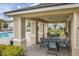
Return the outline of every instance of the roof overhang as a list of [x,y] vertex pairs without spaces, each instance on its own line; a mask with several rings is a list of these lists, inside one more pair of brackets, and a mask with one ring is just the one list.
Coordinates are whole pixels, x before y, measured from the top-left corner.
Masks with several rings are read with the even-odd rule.
[[5,12],[6,15],[11,16],[24,14],[33,13],[46,11],[50,11],[53,10],[51,11],[55,10],[59,10],[63,9],[74,8],[79,7],[79,4],[67,4],[69,5],[64,5],[58,6],[48,7],[36,9],[27,10],[14,12],[7,12],[9,13]]

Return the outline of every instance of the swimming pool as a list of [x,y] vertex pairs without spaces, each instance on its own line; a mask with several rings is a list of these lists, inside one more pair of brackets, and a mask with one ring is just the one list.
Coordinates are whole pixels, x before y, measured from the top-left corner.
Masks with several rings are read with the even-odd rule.
[[11,32],[0,32],[0,39],[8,39],[13,37],[13,33]]

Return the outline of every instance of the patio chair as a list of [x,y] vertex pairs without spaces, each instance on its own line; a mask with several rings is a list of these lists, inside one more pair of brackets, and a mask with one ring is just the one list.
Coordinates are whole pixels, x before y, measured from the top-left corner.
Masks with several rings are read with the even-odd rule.
[[41,37],[40,40],[41,41],[40,44],[40,48],[43,47],[47,47],[48,42],[48,38],[45,38]]
[[59,41],[59,47],[61,50],[62,52],[62,49],[65,49],[67,54],[68,50],[68,40],[67,39],[63,39],[60,43]]
[[57,42],[51,41],[53,42],[49,42],[47,48],[48,48],[47,53],[48,54],[53,54],[57,56],[59,51],[59,49],[58,42]]

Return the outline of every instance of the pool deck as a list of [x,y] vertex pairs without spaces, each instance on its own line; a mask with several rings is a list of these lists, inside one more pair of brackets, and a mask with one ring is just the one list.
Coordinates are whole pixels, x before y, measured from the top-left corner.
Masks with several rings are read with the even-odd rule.
[[10,39],[0,39],[0,44],[9,45],[10,43]]

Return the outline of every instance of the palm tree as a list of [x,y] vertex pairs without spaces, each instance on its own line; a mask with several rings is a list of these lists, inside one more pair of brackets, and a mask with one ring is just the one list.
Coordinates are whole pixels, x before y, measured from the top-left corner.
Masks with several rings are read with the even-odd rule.
[[0,30],[1,30],[4,23],[4,20],[2,19],[0,19]]
[[57,26],[57,25],[58,24],[54,24],[53,26],[55,30]]
[[9,25],[5,22],[3,25],[3,29],[4,27],[6,29],[8,26]]
[[8,25],[4,19],[0,19],[0,30],[2,30],[2,28],[7,28],[8,26]]

